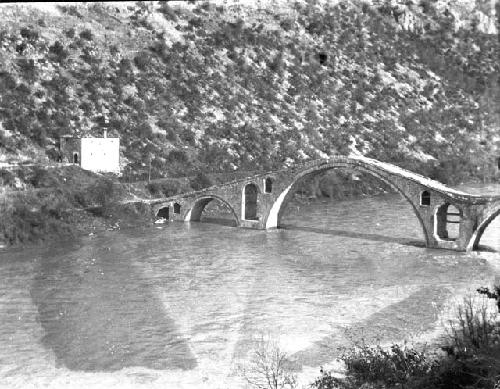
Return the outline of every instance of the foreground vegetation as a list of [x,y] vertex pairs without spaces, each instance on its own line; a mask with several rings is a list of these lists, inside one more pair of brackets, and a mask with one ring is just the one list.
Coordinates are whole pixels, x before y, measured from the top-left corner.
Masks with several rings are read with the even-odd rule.
[[[456,317],[448,323],[448,327],[439,350],[395,344],[389,347],[368,345],[361,343],[347,351],[339,358],[344,362],[345,371],[341,374],[321,369],[321,375],[309,386],[314,389],[450,389],[500,389],[500,286],[495,286],[492,291],[487,288],[481,288],[477,290],[481,296],[467,296],[457,308]],[[265,343],[265,347],[259,346],[253,354],[253,358],[246,369],[241,369],[243,376],[252,387],[261,389],[298,388],[293,365],[277,345],[269,349],[269,343]],[[488,299],[494,300],[494,304],[489,303]]]

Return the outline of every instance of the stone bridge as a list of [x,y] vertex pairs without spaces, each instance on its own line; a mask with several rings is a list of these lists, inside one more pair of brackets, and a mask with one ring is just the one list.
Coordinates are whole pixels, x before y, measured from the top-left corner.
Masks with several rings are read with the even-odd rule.
[[500,196],[493,197],[473,195],[450,188],[438,182],[390,164],[359,156],[335,156],[328,159],[315,160],[307,163],[238,180],[200,190],[179,195],[173,197],[149,200],[155,218],[164,218],[171,221],[199,221],[206,205],[213,200],[217,200],[224,204],[231,210],[237,226],[242,227],[260,229],[278,228],[286,206],[302,182],[332,169],[344,169],[371,175],[390,186],[408,201],[421,225],[427,247],[450,249],[462,251],[476,249],[481,236],[488,225],[500,212]]

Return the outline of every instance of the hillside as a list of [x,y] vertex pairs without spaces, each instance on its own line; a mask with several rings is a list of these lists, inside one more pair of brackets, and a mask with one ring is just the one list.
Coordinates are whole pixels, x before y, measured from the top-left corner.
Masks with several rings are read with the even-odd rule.
[[490,180],[497,174],[496,160],[500,153],[500,85],[499,43],[492,1],[453,2],[451,6],[442,1],[342,1],[335,4],[318,0],[285,2],[279,7],[255,1],[253,6],[222,2],[165,2],[62,4],[48,10],[18,5],[2,5],[0,13],[0,162],[26,160],[45,162],[57,159],[57,140],[62,134],[101,135],[104,129],[121,138],[123,174],[132,179],[144,177],[151,162],[153,177],[193,175],[200,171],[210,172],[269,169],[331,154],[355,152],[384,161],[391,162],[448,183],[472,179]]

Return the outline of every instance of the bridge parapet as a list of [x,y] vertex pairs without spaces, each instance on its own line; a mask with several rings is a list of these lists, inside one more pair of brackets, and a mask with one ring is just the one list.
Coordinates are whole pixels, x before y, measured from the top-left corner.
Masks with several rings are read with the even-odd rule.
[[500,196],[481,196],[469,194],[449,187],[439,182],[390,164],[359,156],[334,156],[330,158],[311,161],[284,169],[259,174],[246,178],[164,199],[151,200],[150,205],[155,216],[174,221],[199,221],[206,205],[213,200],[219,201],[231,210],[237,226],[241,227],[262,229],[279,228],[285,207],[299,186],[304,180],[332,169],[346,169],[368,174],[377,178],[391,187],[409,202],[422,227],[427,247],[461,250],[476,248],[483,231],[493,218],[500,213]]

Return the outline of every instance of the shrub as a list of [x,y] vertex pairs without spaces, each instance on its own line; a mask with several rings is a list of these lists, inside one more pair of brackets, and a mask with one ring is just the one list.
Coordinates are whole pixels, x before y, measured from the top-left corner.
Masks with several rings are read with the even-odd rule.
[[76,32],[74,28],[71,28],[66,30],[65,29],[64,34],[69,38],[74,38]]
[[182,186],[178,182],[172,181],[165,181],[163,182],[151,182],[147,184],[147,188],[151,195],[156,196],[162,196],[168,197],[173,196],[182,192]]
[[116,191],[112,180],[105,177],[100,177],[88,187],[73,192],[72,194],[74,203],[78,206],[85,208],[92,207],[105,208],[111,204],[116,195]]
[[7,186],[14,186],[15,184],[15,176],[11,171],[2,169],[1,171],[0,169],[0,184]]
[[189,158],[185,151],[183,150],[171,150],[167,156],[167,162],[170,163],[176,163],[185,164],[189,163]]
[[0,219],[0,238],[12,245],[22,243],[34,243],[48,239],[52,237],[69,237],[74,235],[74,227],[65,221],[66,211],[69,205],[65,198],[61,192],[56,192],[48,196],[44,197],[38,194],[29,192],[25,192],[10,199],[0,205],[0,212],[3,216]]
[[77,6],[72,5],[70,6],[60,6],[60,8],[64,13],[68,13],[70,15],[75,16],[79,18],[82,18],[83,16],[78,10]]
[[191,186],[193,190],[200,190],[209,187],[213,185],[213,182],[211,178],[206,174],[202,172],[198,172],[195,177],[190,180],[190,186]]
[[[55,189],[60,188],[61,184],[60,179],[57,174],[54,170],[38,166],[33,168],[33,170],[27,172],[26,176],[22,179],[31,185],[36,188],[46,188]],[[19,175],[20,179],[22,177],[20,173]]]
[[[498,314],[490,312],[485,298],[481,300],[469,296],[458,306],[456,320],[450,323],[450,329],[446,344],[442,349],[448,352],[448,356],[436,359],[421,351],[396,345],[391,346],[390,350],[385,350],[378,346],[362,346],[349,351],[342,356],[347,370],[345,379],[334,378],[329,372],[321,371],[322,375],[311,385],[315,389],[331,389],[335,388],[352,389],[361,387],[378,388],[437,389],[472,388],[498,389],[500,376],[500,324]],[[497,301],[500,289],[497,285],[492,293],[488,288],[480,288],[477,292]]]
[[428,359],[423,352],[404,346],[393,344],[388,351],[379,346],[370,346],[364,345],[345,354],[342,358],[345,363],[351,379],[358,383],[376,383],[383,382],[388,385],[405,384],[427,375],[435,368],[434,362]]
[[488,289],[490,288],[478,288],[477,291],[479,294],[484,295],[488,298],[497,300],[496,301],[499,314],[500,312],[500,285],[495,285],[493,288],[493,292]]
[[150,55],[146,52],[141,52],[140,54],[134,57],[134,63],[138,69],[143,71],[146,70],[151,61],[151,59]]
[[55,56],[55,58],[59,61],[61,61],[68,57],[69,53],[65,50],[63,45],[58,41],[56,41],[53,45],[49,47],[49,53]]
[[321,376],[314,381],[311,385],[312,388],[321,389],[334,389],[346,387],[347,383],[343,380],[335,377],[330,374],[332,373],[327,371],[320,369]]
[[488,306],[486,297],[479,299],[469,296],[464,298],[462,304],[458,306],[456,320],[449,322],[449,330],[448,332],[455,354],[464,354],[476,353],[491,346],[496,343],[500,342],[499,324],[496,320],[498,314],[491,311]]
[[292,365],[288,358],[287,354],[281,350],[277,343],[272,341],[266,341],[261,339],[254,350],[249,364],[243,367],[239,367],[239,373],[247,382],[252,388],[263,389],[293,389],[297,387],[296,375],[292,371]]
[[89,29],[85,29],[81,31],[79,35],[81,39],[87,40],[88,41],[92,41],[93,37],[92,31]]
[[109,202],[110,202],[114,194],[114,189],[113,180],[106,178],[104,178],[97,181],[90,189],[90,191],[92,194],[95,202],[99,205],[105,206]]
[[22,37],[31,41],[36,41],[38,38],[38,32],[31,27],[25,27],[20,29],[20,34]]
[[175,22],[178,20],[175,10],[170,7],[167,2],[161,2],[158,11],[159,12],[163,14],[166,20],[169,20]]

